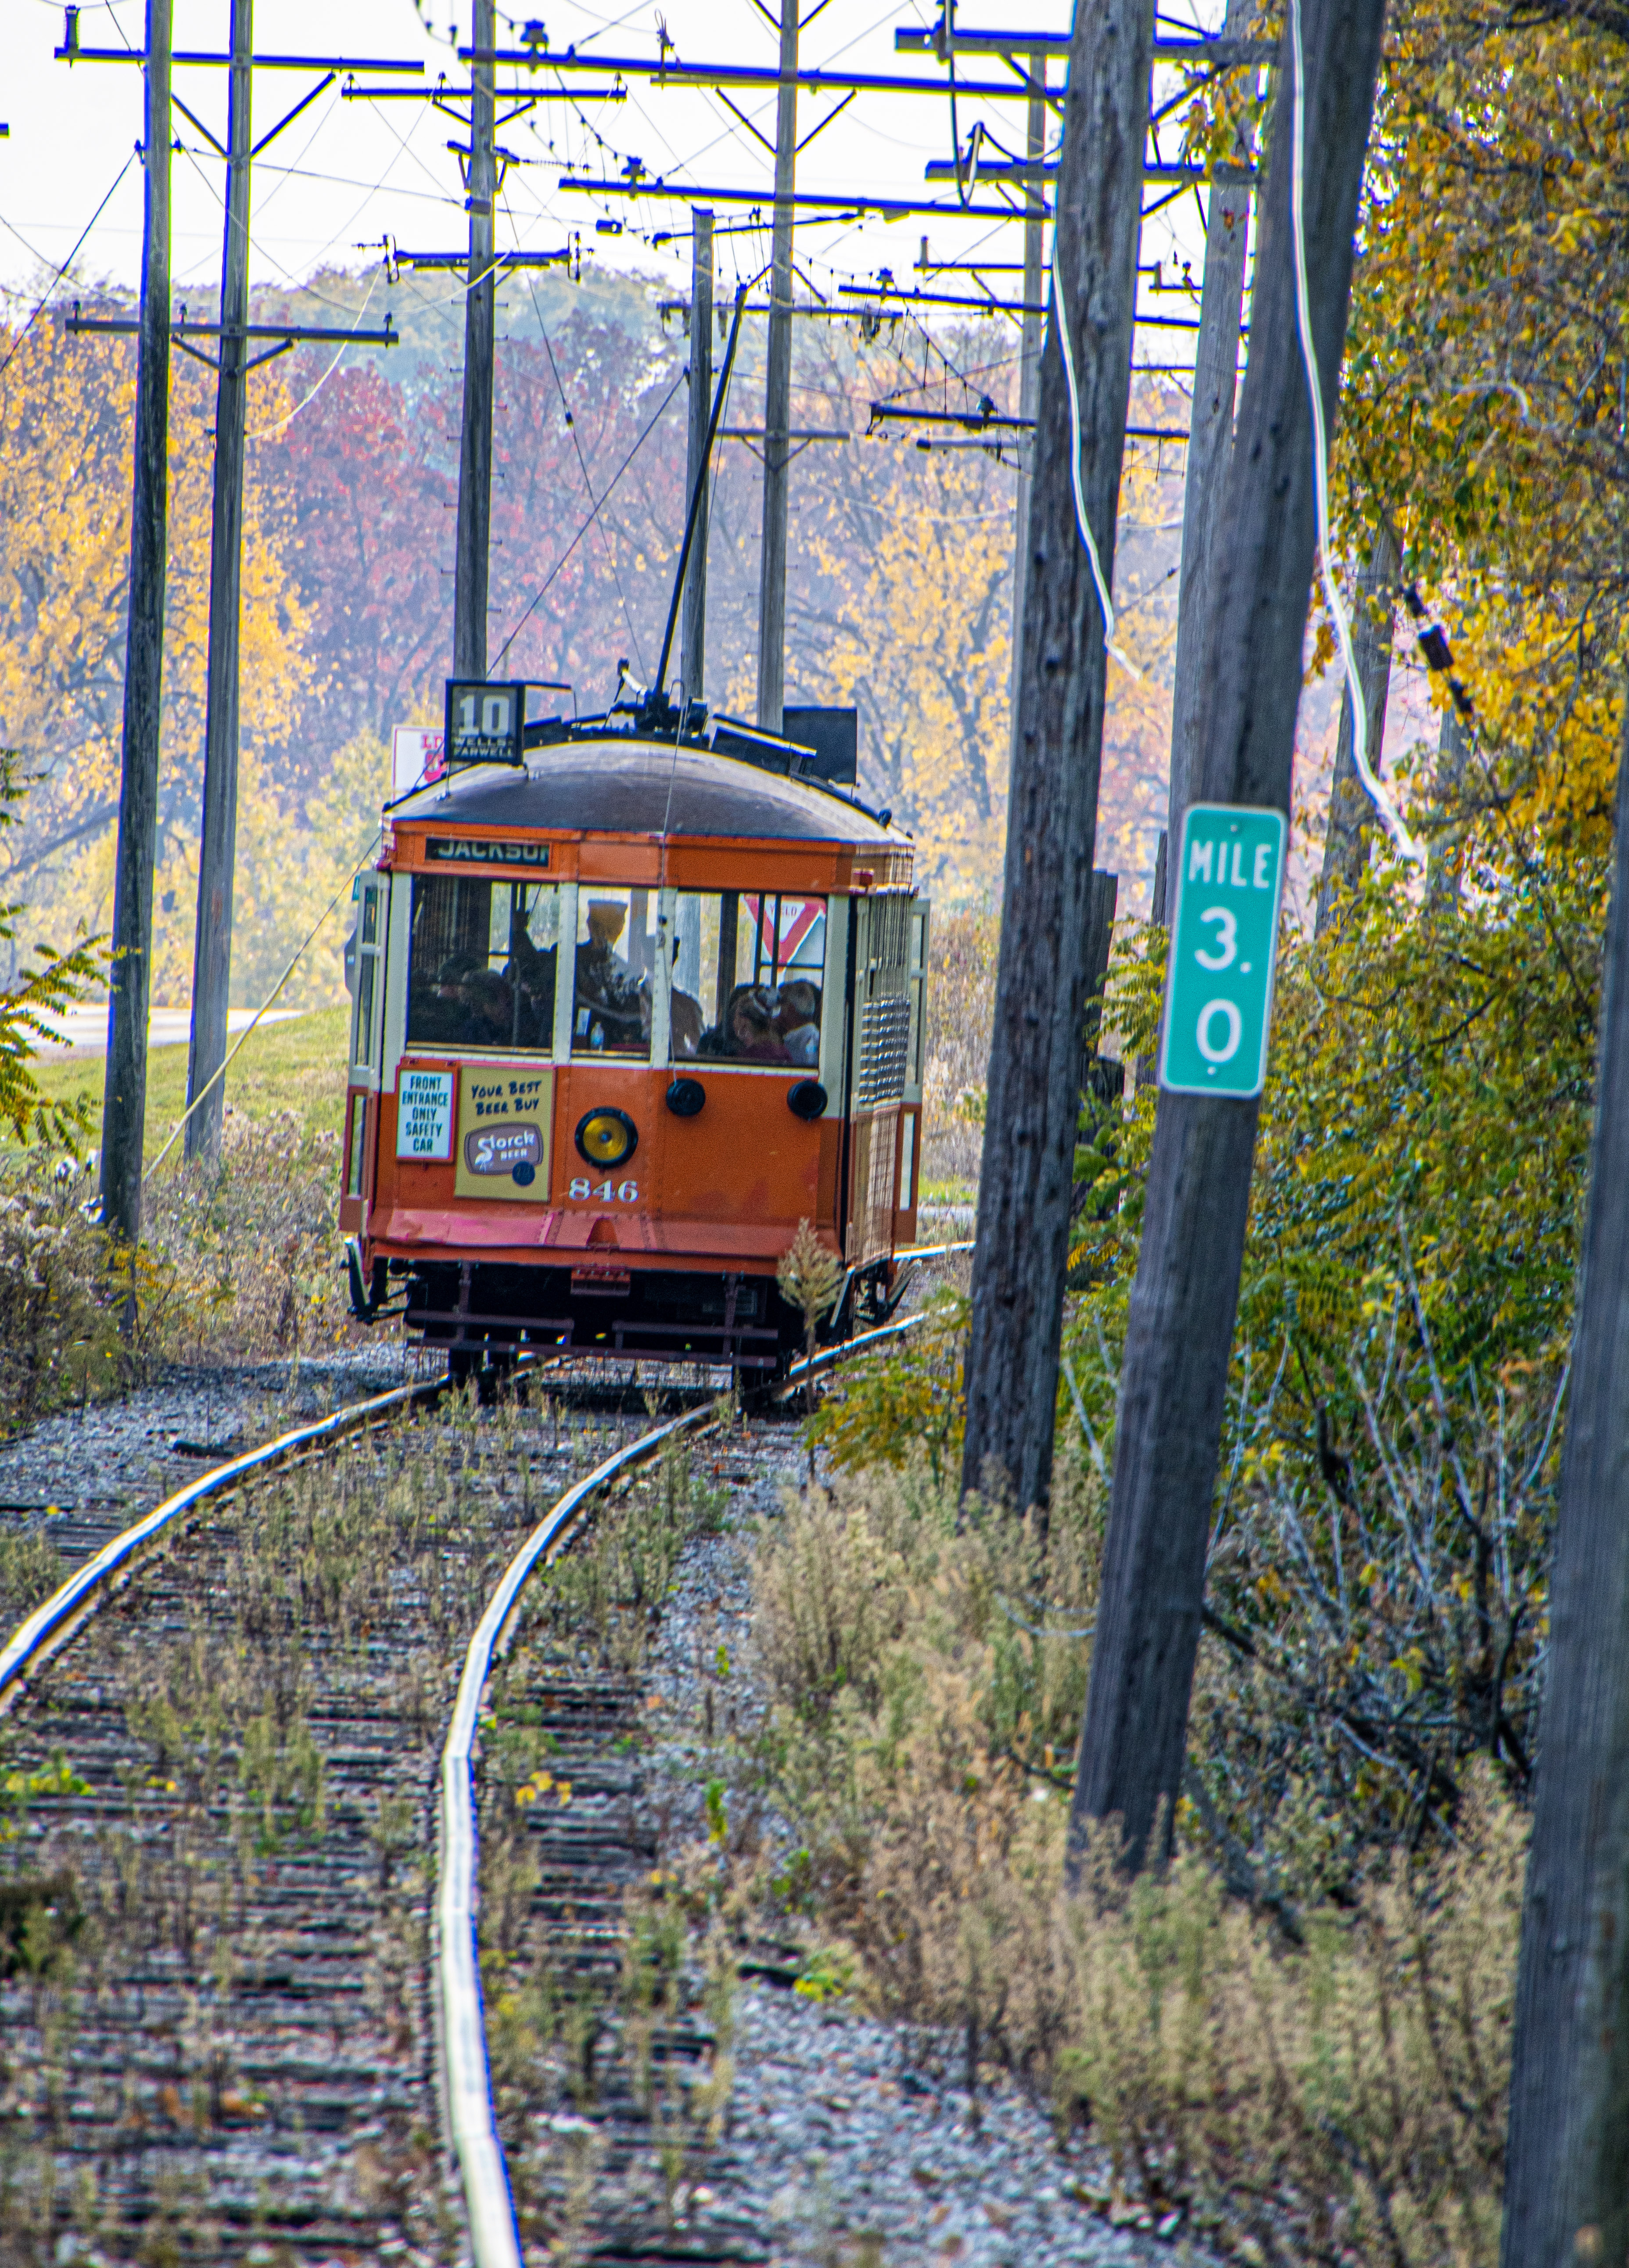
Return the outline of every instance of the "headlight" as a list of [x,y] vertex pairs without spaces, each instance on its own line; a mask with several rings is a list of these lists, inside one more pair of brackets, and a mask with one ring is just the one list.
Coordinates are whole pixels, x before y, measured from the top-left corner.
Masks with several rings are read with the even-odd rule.
[[638,1145],[638,1135],[635,1122],[620,1109],[604,1108],[592,1110],[579,1123],[575,1137],[577,1150],[590,1163],[601,1167],[615,1167],[632,1156]]

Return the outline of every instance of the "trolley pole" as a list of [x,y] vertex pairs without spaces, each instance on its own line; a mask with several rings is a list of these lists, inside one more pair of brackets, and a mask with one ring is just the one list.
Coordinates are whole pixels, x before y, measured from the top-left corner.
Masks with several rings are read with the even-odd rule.
[[229,1005],[239,755],[240,580],[244,470],[252,88],[253,0],[232,0],[226,191],[214,468],[203,798],[188,1080],[188,1105],[198,1105],[186,1124],[185,1152],[189,1160],[218,1156],[224,1118],[225,1083],[216,1076],[225,1059]]
[[138,350],[129,608],[123,698],[121,794],[116,858],[100,1180],[101,1220],[122,1241],[133,1244],[139,1236],[151,967],[150,948],[157,808],[166,556],[167,391],[170,355],[171,0],[147,0],[146,37],[144,238]]
[[790,443],[793,220],[792,197],[797,146],[798,0],[782,0],[770,293],[766,372],[756,724],[760,730],[779,733],[783,721],[785,680],[785,572]]
[[454,578],[453,675],[483,680],[486,671],[495,320],[494,249],[497,171],[494,143],[496,15],[495,0],[475,0],[471,43],[471,131],[467,186],[469,232],[460,476]]
[[693,210],[693,253],[689,351],[689,413],[686,490],[687,513],[701,483],[682,602],[681,630],[682,708],[704,698],[708,506],[708,431],[711,409],[714,266],[713,214],[709,209]]
[[[1038,394],[1042,340],[1042,304],[1044,287],[1044,197],[1038,170],[1026,180],[1022,302],[1026,311],[1021,319],[1019,412],[1033,434]],[[1020,659],[1022,649],[1034,445],[1033,438],[1019,450],[1015,504],[1010,687],[1011,730],[1014,753],[1018,733]],[[1038,169],[1044,158],[1046,58],[1043,54],[1031,54],[1028,64],[1032,90],[1027,108],[1026,156],[1029,166]],[[1030,461],[1025,461],[1024,446],[1030,451]]]

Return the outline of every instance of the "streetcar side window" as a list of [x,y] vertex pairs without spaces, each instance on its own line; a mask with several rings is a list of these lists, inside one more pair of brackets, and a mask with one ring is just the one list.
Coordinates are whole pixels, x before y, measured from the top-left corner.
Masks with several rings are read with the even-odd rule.
[[559,895],[557,885],[437,874],[414,879],[406,1039],[409,1047],[551,1053],[555,992],[559,943]]
[[354,995],[350,1060],[352,1066],[365,1070],[372,1065],[375,1037],[375,1008],[381,946],[380,909],[384,895],[383,886],[369,881],[359,885],[359,912],[347,953],[354,953],[354,970],[350,980]]
[[813,1070],[819,1059],[827,902],[773,892],[680,893],[674,901],[671,956],[670,1026],[672,1060],[700,1058]]
[[571,1044],[573,1056],[610,1056],[627,1060],[649,1061],[652,1025],[652,982],[659,955],[658,892],[653,889],[584,883],[579,890]]

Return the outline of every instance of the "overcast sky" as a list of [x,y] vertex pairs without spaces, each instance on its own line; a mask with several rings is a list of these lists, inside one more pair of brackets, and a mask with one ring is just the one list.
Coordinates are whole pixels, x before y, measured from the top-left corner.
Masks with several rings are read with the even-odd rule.
[[[591,197],[560,188],[564,172],[615,178],[630,160],[684,188],[768,190],[771,159],[751,129],[774,138],[774,89],[738,93],[743,123],[714,92],[628,80],[622,102],[585,99],[613,77],[505,71],[502,81],[572,90],[503,125],[498,139],[513,158],[502,190],[499,242],[546,250],[579,229],[593,260],[679,281],[688,274],[689,245],[652,239],[689,227],[683,202]],[[1,114],[11,129],[0,150],[0,284],[34,293],[90,228],[77,264],[82,276],[133,286],[139,280],[143,175],[131,153],[142,130],[142,74],[135,64],[55,61],[65,11],[41,0],[0,0]],[[460,249],[468,240],[453,119],[428,101],[344,100],[338,83],[320,95],[255,163],[251,219],[253,283],[279,284],[333,263],[361,269],[387,233],[411,250]],[[799,162],[800,190],[956,201],[954,186],[925,184],[925,164],[951,156],[950,104],[940,96],[863,92],[810,143]],[[261,54],[330,55],[340,26],[344,57],[423,61],[427,78],[468,83],[454,48],[469,38],[469,5],[435,7],[428,26],[409,0],[260,0],[255,45]],[[550,4],[542,14],[550,48],[629,59],[655,57],[660,22],[682,60],[775,65],[776,34],[752,0],[649,0],[621,15]],[[1021,229],[997,218],[946,217],[799,224],[798,256],[806,281],[826,296],[885,267],[907,281],[926,233],[933,256],[1021,261]],[[932,57],[896,54],[895,27],[931,23],[934,11],[915,0],[828,0],[802,35],[805,67],[907,74],[943,87],[946,75]],[[219,282],[223,165],[202,132],[177,111],[173,269],[177,296]],[[81,47],[140,49],[145,27],[143,0],[106,0],[79,10]],[[962,26],[1067,30],[1066,0],[962,0]],[[768,259],[767,233],[720,200],[719,261],[722,289]],[[254,129],[258,138],[320,81],[321,72],[262,70],[255,73]],[[1197,201],[1188,194],[1145,228],[1144,259],[1198,256]],[[229,0],[175,0],[174,46],[219,51],[228,39]],[[216,68],[176,68],[174,91],[208,129],[225,139],[225,73]],[[960,101],[957,120],[964,145],[975,118],[1011,151],[1023,151],[1022,98]],[[799,129],[806,136],[837,108],[835,97],[803,93]],[[1164,0],[1162,23],[1218,15],[1204,0]],[[999,60],[966,59],[962,74],[985,84],[1006,76]],[[615,215],[627,223],[621,237],[596,234],[596,220]],[[523,18],[499,17],[500,44],[517,40]],[[976,188],[975,203],[993,205],[997,193]]]

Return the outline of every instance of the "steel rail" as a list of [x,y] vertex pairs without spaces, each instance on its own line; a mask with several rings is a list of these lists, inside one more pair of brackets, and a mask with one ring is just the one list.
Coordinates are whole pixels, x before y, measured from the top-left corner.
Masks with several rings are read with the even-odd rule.
[[[442,1758],[439,1815],[440,1865],[437,1897],[437,2002],[446,2122],[459,2161],[474,2268],[522,2268],[523,2257],[505,2155],[496,2126],[476,1941],[478,1845],[475,1822],[474,1749],[482,1697],[495,1659],[505,1651],[522,1589],[540,1561],[556,1556],[586,1500],[688,1429],[718,1422],[712,1404],[703,1403],[618,1451],[561,1496],[512,1561],[490,1602],[468,1646]],[[925,1319],[915,1315],[889,1322],[791,1366],[783,1384],[786,1393],[855,1353],[904,1335]],[[922,1248],[920,1256],[963,1248]]]
[[166,1499],[139,1521],[111,1540],[19,1624],[0,1652],[0,1713],[4,1713],[33,1670],[69,1640],[110,1589],[132,1570],[150,1544],[188,1514],[252,1474],[283,1462],[315,1446],[367,1426],[390,1411],[436,1398],[447,1390],[448,1381],[440,1380],[400,1388],[333,1413],[325,1419],[294,1430],[237,1459],[212,1469]]
[[476,1943],[477,1840],[475,1811],[474,1751],[481,1700],[495,1657],[504,1653],[523,1586],[540,1561],[557,1552],[585,1503],[619,1475],[644,1461],[688,1428],[717,1421],[711,1403],[705,1402],[623,1448],[564,1493],[510,1564],[468,1645],[443,1754],[439,1814],[440,1864],[437,1896],[437,1997],[446,2124],[460,2166],[474,2268],[522,2268],[523,2258],[505,2156],[496,2128]]

